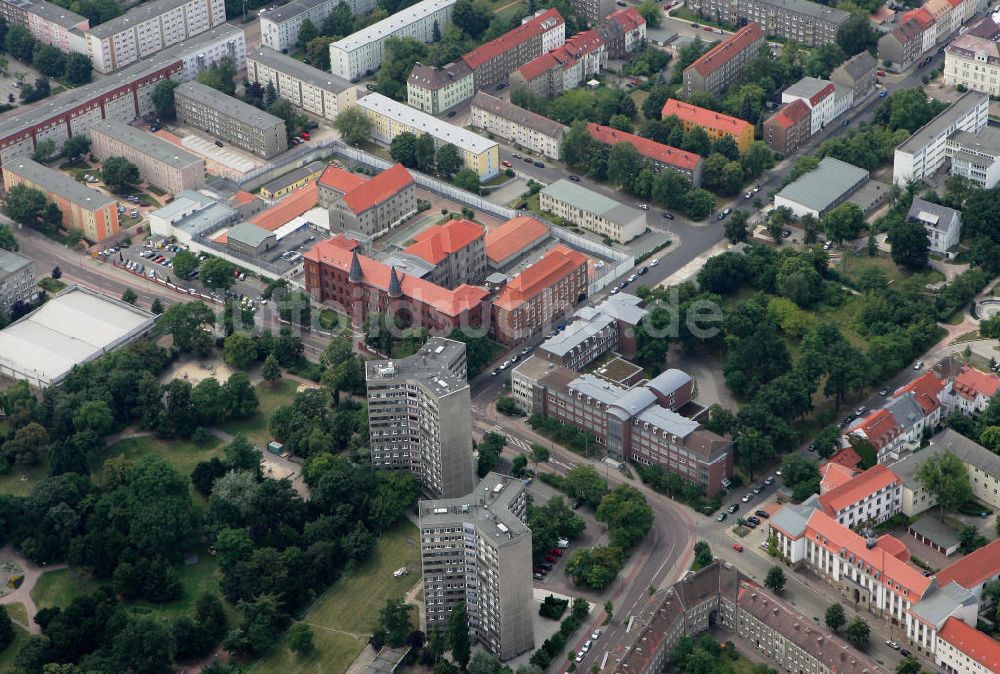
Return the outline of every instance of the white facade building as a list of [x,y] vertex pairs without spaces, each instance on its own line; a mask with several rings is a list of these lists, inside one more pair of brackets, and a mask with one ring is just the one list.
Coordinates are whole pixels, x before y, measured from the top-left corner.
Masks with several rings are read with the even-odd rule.
[[358,85],[316,68],[268,47],[263,47],[247,56],[247,79],[252,82],[258,82],[265,86],[269,83],[273,83],[278,96],[289,101],[295,106],[332,122],[342,110],[356,105]]
[[782,104],[792,103],[796,100],[801,100],[811,109],[811,135],[814,135],[836,117],[835,94],[835,87],[832,82],[810,77],[805,77],[782,92]]
[[204,32],[226,21],[225,0],[156,0],[134,7],[124,14],[92,28],[86,33],[87,51],[97,72],[107,73],[140,60],[167,47]]
[[269,11],[261,10],[260,19],[262,45],[278,51],[284,51],[296,46],[301,25],[308,19],[318,28],[341,1],[345,2],[355,16],[372,11],[376,5],[375,0],[296,0]]
[[951,160],[951,174],[963,177],[976,183],[982,188],[991,189],[1000,182],[1000,132],[992,127],[987,126],[974,133],[963,131],[957,131],[947,138],[946,154]]
[[948,137],[956,131],[977,132],[987,124],[989,107],[989,97],[983,93],[969,91],[965,93],[948,108],[918,130],[909,138],[896,148],[894,156],[893,179],[895,184],[904,186],[911,180],[920,180],[935,173],[943,164],[947,156]]
[[330,45],[331,72],[349,81],[379,68],[384,56],[384,41],[390,37],[411,37],[429,44],[433,41],[434,26],[441,30],[450,19],[455,0],[424,0]]
[[961,231],[961,217],[959,212],[953,209],[938,205],[915,197],[907,215],[908,219],[921,223],[927,232],[929,240],[929,251],[936,254],[953,256],[958,245]]

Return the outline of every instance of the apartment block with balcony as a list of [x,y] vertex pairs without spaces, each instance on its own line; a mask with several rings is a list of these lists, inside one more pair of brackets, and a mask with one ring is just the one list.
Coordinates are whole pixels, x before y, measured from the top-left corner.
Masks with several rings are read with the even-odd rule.
[[343,111],[355,105],[357,100],[358,86],[346,80],[308,65],[299,60],[267,47],[263,47],[247,56],[247,79],[251,82],[257,82],[265,86],[273,84],[279,98],[287,100],[294,106],[306,112],[331,122]]
[[848,12],[807,0],[688,0],[686,7],[700,16],[736,26],[751,22],[759,23],[767,35],[801,43],[806,46],[815,47],[835,43],[839,28],[846,23],[850,16]]
[[0,248],[0,309],[6,317],[10,318],[13,306],[20,304],[29,304],[37,298],[39,292],[33,260],[19,253]]
[[444,631],[453,609],[463,602],[468,614],[470,631],[485,649],[502,660],[508,660],[535,647],[532,615],[535,611],[532,589],[532,535],[526,524],[528,500],[525,487],[519,479],[490,472],[469,493],[460,497],[422,501],[418,504],[421,562],[423,581],[425,621],[429,633]]
[[288,142],[284,120],[196,81],[182,84],[175,89],[175,102],[178,121],[193,127],[263,158],[268,159],[288,149]]
[[366,379],[372,464],[376,470],[399,470],[412,472],[420,482],[424,493],[432,498],[459,498],[473,491],[475,472],[473,454],[469,386],[467,380],[466,347],[462,342],[432,336],[417,353],[406,358],[393,360],[371,360],[366,362]]
[[56,47],[65,53],[86,53],[85,33],[89,30],[89,20],[85,17],[46,0],[0,0],[0,4],[19,3],[26,7],[26,26],[37,41]]
[[565,21],[556,9],[541,10],[534,16],[523,20],[522,24],[501,36],[467,53],[461,58],[473,73],[476,90],[491,91],[510,81],[511,73],[530,61],[565,44]]
[[123,14],[88,30],[86,34],[87,53],[92,60],[94,69],[102,73],[108,73],[145,58],[151,55],[226,22],[225,0],[155,0],[133,7]]

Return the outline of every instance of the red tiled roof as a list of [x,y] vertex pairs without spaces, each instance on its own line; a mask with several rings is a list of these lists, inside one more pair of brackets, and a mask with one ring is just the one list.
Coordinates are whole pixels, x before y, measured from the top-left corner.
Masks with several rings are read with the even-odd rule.
[[367,179],[359,174],[353,173],[331,165],[329,165],[320,176],[319,183],[343,193],[347,192],[366,183]]
[[359,247],[360,243],[356,240],[348,238],[343,232],[341,232],[332,237],[327,240],[330,244],[348,251],[352,251]]
[[569,60],[576,61],[557,50],[553,50],[533,59],[516,70],[526,81],[531,81],[555,68],[573,64]]
[[254,195],[248,192],[240,190],[234,194],[232,198],[232,202],[237,205],[244,205],[256,199]]
[[407,187],[415,183],[414,179],[403,165],[398,163],[388,169],[384,170],[361,185],[347,192],[344,197],[345,204],[356,214],[364,211],[391,198]]
[[945,641],[990,672],[1000,672],[1000,644],[989,636],[970,626],[963,621],[954,617],[949,617],[942,628],[938,633],[938,637]]
[[269,231],[273,231],[316,206],[318,201],[318,192],[316,180],[310,180],[303,186],[295,190],[271,207],[262,211],[247,221]]
[[[397,270],[404,296],[432,307],[439,312],[450,317],[456,317],[476,306],[487,297],[487,292],[480,288],[464,284],[453,290],[449,290]],[[353,253],[333,243],[329,239],[316,244],[303,256],[308,260],[340,269],[346,272],[350,271]],[[364,284],[388,292],[391,268],[366,256],[358,255]]]
[[728,37],[706,52],[687,68],[696,71],[704,77],[725,66],[729,61],[738,56],[754,43],[763,41],[765,37],[764,31],[759,23],[751,22]]
[[908,564],[893,554],[891,550],[877,544],[870,549],[865,539],[820,510],[816,510],[811,514],[804,536],[810,540],[822,545],[835,556],[841,556],[841,551],[875,570],[881,571],[878,581],[887,589],[913,603],[918,601],[932,584],[932,579],[923,575],[922,571]]
[[487,232],[485,241],[487,258],[497,263],[504,261],[519,251],[524,250],[533,246],[549,234],[548,227],[542,222],[531,216],[517,216],[497,227],[492,228]]
[[586,264],[587,258],[581,253],[559,243],[537,262],[525,270],[516,278],[503,287],[492,304],[502,309],[513,310]]
[[636,135],[593,123],[588,123],[587,128],[589,135],[596,140],[609,146],[624,142],[632,144],[641,155],[659,163],[688,171],[694,171],[702,160],[699,155],[685,151]]
[[608,15],[607,19],[619,24],[627,32],[646,24],[644,17],[633,7],[620,9]]
[[855,468],[862,460],[861,456],[851,447],[847,447],[840,450],[829,459],[830,462],[849,468]]
[[876,545],[882,547],[891,555],[905,562],[909,561],[911,557],[910,553],[907,547],[901,540],[890,534],[884,534],[876,539]]
[[415,243],[404,249],[405,253],[416,256],[435,266],[448,256],[457,252],[483,236],[483,228],[479,224],[462,219],[448,221],[445,225],[428,228],[414,237]]
[[913,19],[904,19],[898,26],[890,32],[900,43],[907,43],[914,39],[922,39],[922,35],[926,27],[920,21]]
[[664,105],[662,111],[662,117],[667,117],[674,114],[681,120],[703,127],[715,129],[728,134],[740,135],[748,127],[752,128],[751,124],[743,120],[710,110],[679,101],[671,98]]
[[596,50],[604,44],[604,40],[596,29],[592,29],[577,34],[566,40],[565,44],[554,51],[564,52],[569,56],[579,59],[583,55],[588,54]]
[[1000,387],[1000,379],[994,374],[987,374],[965,365],[961,369],[953,384],[953,391],[964,398],[971,400],[980,395],[991,399]]
[[953,581],[962,587],[970,590],[983,583],[1000,575],[1000,538],[958,560],[949,566],[938,572],[936,577],[939,586],[943,587]]
[[828,515],[834,516],[846,507],[863,500],[868,496],[885,487],[895,484],[901,484],[902,480],[885,466],[880,464],[869,469],[819,497],[819,501]]
[[771,118],[783,128],[787,130],[811,116],[811,111],[808,105],[801,99],[796,99],[781,109]]
[[880,409],[873,412],[849,429],[847,433],[853,433],[860,430],[868,440],[876,449],[880,449],[887,445],[901,433],[901,429],[892,414],[888,410]]
[[894,392],[893,397],[898,397],[908,392],[912,392],[916,400],[927,416],[941,406],[940,395],[944,388],[944,384],[933,371],[929,371]]
[[820,482],[821,495],[831,491],[854,478],[855,472],[852,468],[829,461],[820,466],[821,484]]
[[828,96],[833,95],[835,91],[835,85],[831,82],[824,87],[809,99],[811,107],[815,107],[821,101]]
[[934,18],[930,12],[924,7],[921,7],[904,13],[902,20],[904,22],[913,19],[925,29],[934,23]]
[[559,25],[565,22],[557,10],[553,8],[548,10],[495,39],[465,54],[461,59],[473,70],[511,50],[516,46],[534,37],[545,33]]

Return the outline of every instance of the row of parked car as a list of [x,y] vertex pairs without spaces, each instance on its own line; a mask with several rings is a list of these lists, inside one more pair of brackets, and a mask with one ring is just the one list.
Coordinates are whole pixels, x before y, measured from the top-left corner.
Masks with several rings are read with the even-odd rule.
[[565,550],[569,547],[569,541],[563,537],[557,540],[557,546],[549,551],[543,561],[536,566],[533,571],[533,578],[536,580],[543,580],[548,573],[553,569],[555,565],[563,555]]

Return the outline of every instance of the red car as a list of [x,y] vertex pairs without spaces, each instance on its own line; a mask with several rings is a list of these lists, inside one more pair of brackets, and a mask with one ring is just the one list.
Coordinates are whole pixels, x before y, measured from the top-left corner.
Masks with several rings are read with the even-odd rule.
[[548,555],[547,557],[546,555],[545,561],[550,563],[554,563],[558,561],[557,557],[552,555]]
[[557,557],[561,557],[563,553],[563,549],[556,548],[549,551],[549,554]]
[[742,552],[744,551],[744,547],[743,545],[738,543],[733,543],[732,547],[735,551],[743,553]]
[[306,132],[301,132],[300,137],[304,140],[309,140],[311,137],[310,133]]

